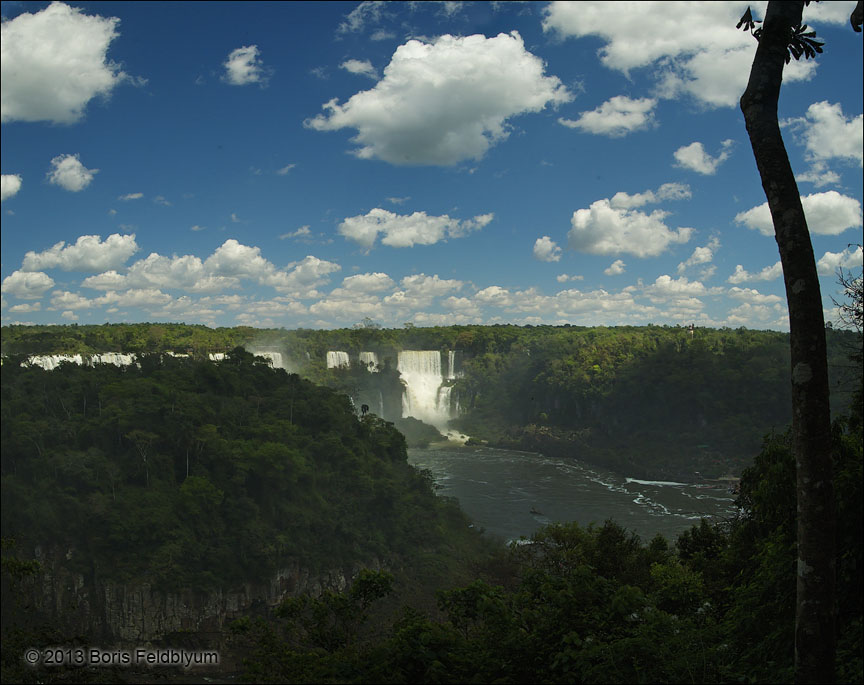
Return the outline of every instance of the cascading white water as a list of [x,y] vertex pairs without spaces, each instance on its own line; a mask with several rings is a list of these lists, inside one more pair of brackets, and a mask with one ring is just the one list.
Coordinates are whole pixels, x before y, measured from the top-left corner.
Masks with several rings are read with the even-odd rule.
[[[54,370],[63,362],[71,362],[79,365],[112,364],[118,366],[129,366],[137,363],[135,354],[131,354],[112,352],[105,352],[87,356],[79,354],[71,355],[32,355],[22,365],[29,364],[41,367],[46,370]],[[287,368],[284,363],[282,353],[265,351],[254,353],[258,356],[268,359],[272,362],[273,368]],[[223,361],[226,357],[225,353],[209,353],[208,358],[212,361]],[[188,354],[167,351],[162,354],[177,358],[189,358]],[[336,353],[345,355],[347,361],[347,353]]]
[[401,351],[398,355],[398,371],[406,385],[402,400],[402,411],[403,417],[411,416],[434,426],[443,432],[447,433],[447,424],[450,418],[450,388],[443,385],[444,378],[442,374],[441,355],[440,351]]
[[118,366],[128,366],[135,363],[135,355],[131,354],[127,354],[110,352],[110,353],[95,354],[91,357],[90,362],[92,364],[103,363],[112,364]]
[[451,414],[451,400],[452,386],[442,385],[438,391],[436,404],[437,408],[440,413],[445,413],[449,418]]
[[39,366],[46,370],[55,370],[63,361],[71,362],[80,365],[84,363],[81,354],[74,355],[37,355],[29,357],[28,362],[32,365]]
[[327,368],[350,367],[350,362],[348,353],[343,351],[328,351],[326,358]]
[[456,354],[454,350],[450,350],[448,353],[448,371],[447,380],[453,380],[456,378],[455,367],[455,354]]
[[253,352],[255,356],[262,357],[269,360],[273,369],[288,369],[284,364],[282,355],[280,352],[264,351]]
[[131,354],[112,352],[98,353],[88,356],[79,354],[71,355],[36,355],[29,357],[27,361],[22,363],[22,367],[28,363],[35,366],[39,366],[46,370],[55,370],[63,361],[81,365],[110,364],[121,367],[137,364],[135,354]]
[[359,360],[360,364],[372,372],[378,372],[378,365],[379,363],[377,353],[373,352],[361,351],[359,354]]

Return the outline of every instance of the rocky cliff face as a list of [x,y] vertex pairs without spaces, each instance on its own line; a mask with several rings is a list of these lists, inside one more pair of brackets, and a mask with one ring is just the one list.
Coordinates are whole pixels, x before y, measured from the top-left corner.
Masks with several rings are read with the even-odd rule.
[[122,584],[85,578],[82,574],[70,572],[60,559],[41,556],[42,572],[31,587],[33,608],[64,635],[81,637],[104,644],[136,644],[157,643],[174,634],[193,635],[208,642],[218,641],[220,634],[232,620],[248,614],[265,614],[289,595],[306,593],[316,595],[326,589],[343,590],[360,567],[313,575],[298,562],[281,568],[268,582],[206,592],[190,590],[163,592],[147,584]]

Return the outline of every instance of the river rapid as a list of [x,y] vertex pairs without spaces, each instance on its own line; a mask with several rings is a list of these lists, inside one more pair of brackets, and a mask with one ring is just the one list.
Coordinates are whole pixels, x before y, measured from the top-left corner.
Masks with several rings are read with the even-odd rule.
[[575,521],[584,526],[593,523],[600,525],[608,518],[635,532],[646,542],[659,532],[671,541],[704,517],[731,518],[736,511],[734,496],[721,484],[701,485],[631,479],[581,462],[547,457],[541,454],[493,448],[442,445],[423,449],[408,449],[408,461],[417,468],[430,470],[440,495],[456,497],[462,508],[475,523],[489,533],[509,541],[529,536],[540,527],[556,522]]

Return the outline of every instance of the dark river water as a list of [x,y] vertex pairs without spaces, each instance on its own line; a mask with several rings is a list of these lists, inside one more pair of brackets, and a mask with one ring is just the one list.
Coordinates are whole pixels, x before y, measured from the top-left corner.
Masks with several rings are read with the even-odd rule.
[[645,542],[659,532],[671,540],[704,517],[731,517],[736,510],[732,495],[721,485],[701,486],[660,481],[633,480],[574,460],[550,458],[539,454],[483,447],[431,447],[427,449],[408,449],[408,462],[419,468],[428,469],[433,474],[440,495],[456,497],[462,508],[479,527],[508,541],[530,535],[539,528],[550,523],[575,521],[586,526],[592,522],[601,524],[608,518],[637,533]]

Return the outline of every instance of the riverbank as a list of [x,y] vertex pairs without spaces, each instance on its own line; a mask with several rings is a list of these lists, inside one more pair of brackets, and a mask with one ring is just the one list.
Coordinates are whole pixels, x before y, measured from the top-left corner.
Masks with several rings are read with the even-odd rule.
[[737,479],[751,459],[742,457],[729,457],[705,445],[690,446],[674,440],[668,440],[662,455],[651,453],[637,439],[636,446],[620,443],[608,436],[597,436],[589,429],[575,431],[534,424],[515,426],[502,431],[469,438],[466,446],[485,446],[529,452],[536,452],[551,457],[566,459],[576,458],[592,465],[611,470],[628,477],[648,480],[684,482],[690,484],[711,482],[724,478]]

